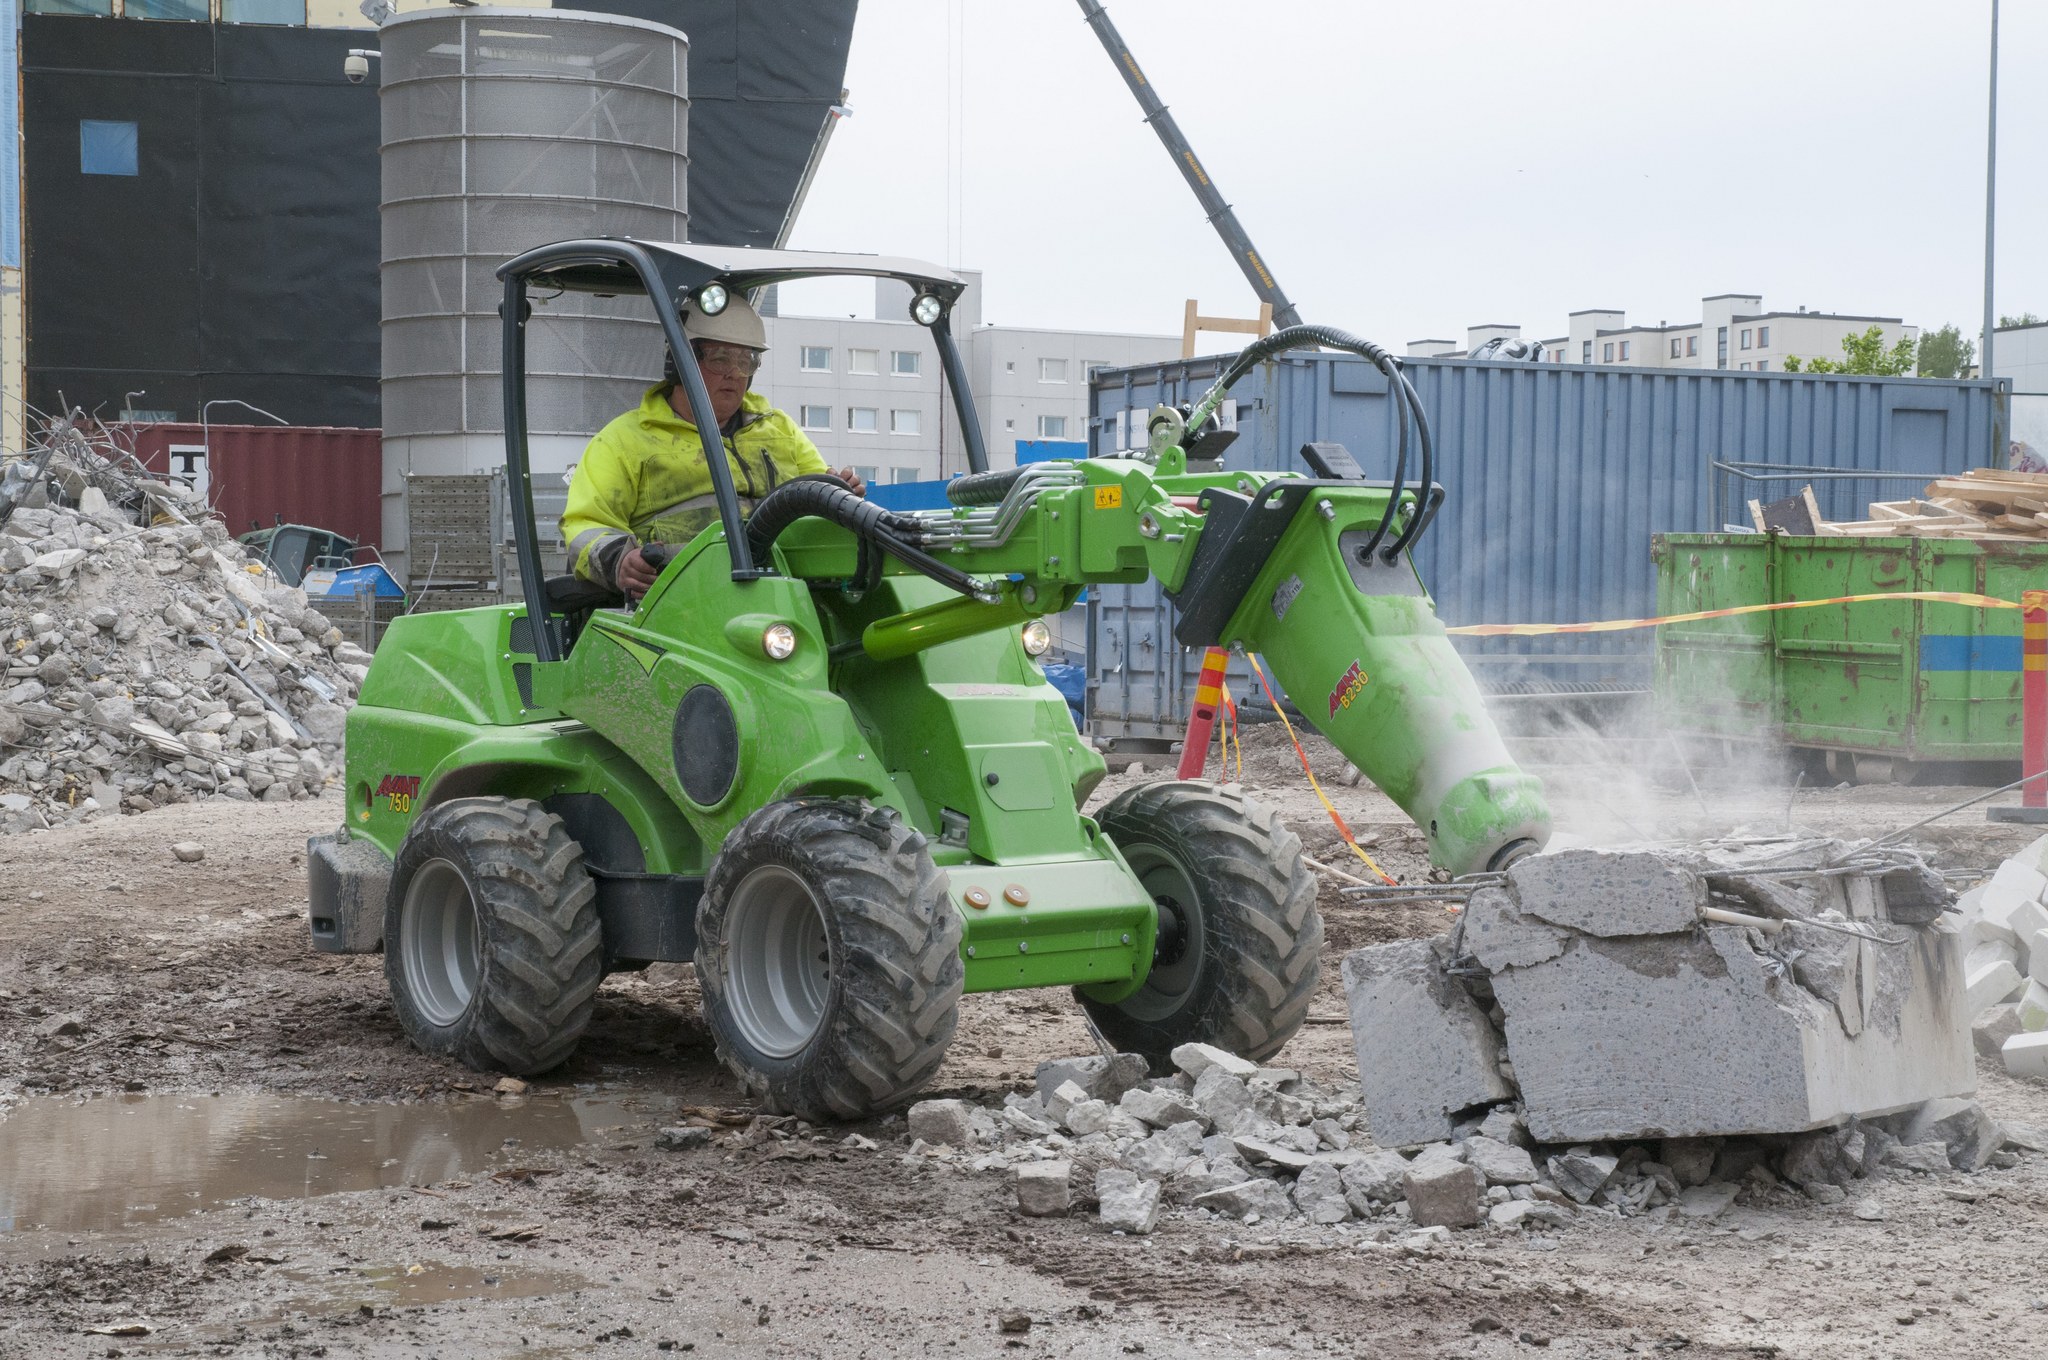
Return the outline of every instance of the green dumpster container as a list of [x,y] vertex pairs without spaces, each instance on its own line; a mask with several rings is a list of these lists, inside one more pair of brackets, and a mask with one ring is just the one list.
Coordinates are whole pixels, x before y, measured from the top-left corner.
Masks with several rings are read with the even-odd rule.
[[[1910,778],[1916,767],[1935,762],[2018,761],[2020,737],[2020,616],[2018,611],[1905,599],[1834,605],[1669,625],[1657,629],[1654,699],[1668,730],[1681,737],[1745,743],[1762,742],[1830,755],[1829,768],[1838,776]],[[2048,588],[2048,544],[1914,538],[1797,537],[1774,534],[1667,534],[1653,538],[1660,615],[1796,600],[1908,591],[1968,592],[2017,601],[2025,588]]]

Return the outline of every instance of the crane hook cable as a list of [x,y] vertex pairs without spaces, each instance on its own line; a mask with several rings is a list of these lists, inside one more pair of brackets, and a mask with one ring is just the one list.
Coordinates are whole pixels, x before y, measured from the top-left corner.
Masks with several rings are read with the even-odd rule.
[[1246,658],[1289,735],[1311,787],[1346,844],[1361,861],[1388,886],[1398,886],[1397,881],[1378,865],[1357,842],[1353,834],[1314,776],[1307,755],[1256,656],[1247,651]]

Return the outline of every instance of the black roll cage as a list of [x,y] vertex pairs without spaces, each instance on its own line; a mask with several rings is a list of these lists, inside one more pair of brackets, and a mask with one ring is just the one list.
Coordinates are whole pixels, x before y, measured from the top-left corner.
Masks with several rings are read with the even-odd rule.
[[[537,660],[555,662],[567,654],[566,622],[549,608],[535,527],[526,412],[525,327],[532,314],[526,288],[537,278],[551,288],[607,295],[645,294],[652,304],[693,412],[712,410],[706,382],[683,329],[682,311],[708,283],[720,283],[735,295],[785,280],[849,275],[894,278],[941,300],[942,314],[930,327],[961,427],[971,471],[987,472],[988,460],[963,361],[950,329],[951,310],[967,284],[952,272],[917,261],[868,256],[655,243],[620,237],[563,241],[527,251],[498,268],[503,285],[501,372],[508,486],[516,556]],[[772,564],[754,561],[727,459],[706,457],[735,581],[744,582],[775,574]]]

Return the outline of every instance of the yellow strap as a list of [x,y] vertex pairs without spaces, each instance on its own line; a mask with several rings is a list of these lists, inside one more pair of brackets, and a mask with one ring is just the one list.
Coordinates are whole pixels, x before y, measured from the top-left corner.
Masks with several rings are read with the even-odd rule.
[[1360,860],[1388,886],[1397,886],[1395,879],[1389,875],[1359,846],[1350,830],[1314,776],[1306,753],[1262,669],[1256,657],[1248,653],[1247,658],[1292,741],[1309,783],[1346,844]]
[[1956,592],[1917,591],[1851,595],[1819,600],[1785,601],[1671,615],[1663,617],[1564,624],[1480,624],[1447,628],[1446,633],[1456,636],[1531,636],[1570,633],[1612,632],[1760,613],[1864,602],[1916,600],[1990,609],[2020,609],[2019,603],[1985,595]]

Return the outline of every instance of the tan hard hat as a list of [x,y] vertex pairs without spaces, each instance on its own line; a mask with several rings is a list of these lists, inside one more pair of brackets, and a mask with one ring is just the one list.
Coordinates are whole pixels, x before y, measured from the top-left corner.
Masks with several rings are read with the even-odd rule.
[[769,348],[763,321],[754,308],[743,295],[734,292],[723,309],[716,315],[705,315],[693,305],[684,318],[685,333],[693,341],[703,341],[735,345],[761,353]]

